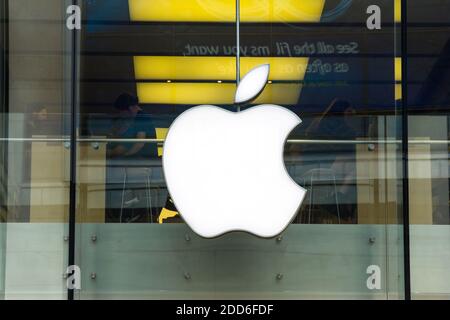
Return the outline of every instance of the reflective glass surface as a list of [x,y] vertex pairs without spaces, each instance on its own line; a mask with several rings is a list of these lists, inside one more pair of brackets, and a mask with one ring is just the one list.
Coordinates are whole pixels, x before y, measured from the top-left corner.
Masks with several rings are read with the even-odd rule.
[[68,244],[66,240],[69,203],[69,163],[70,151],[67,145],[70,131],[68,126],[70,98],[69,92],[71,73],[67,63],[70,56],[66,55],[68,35],[63,27],[65,22],[65,1],[53,0],[41,1],[19,0],[15,1],[1,1],[1,32],[2,62],[1,66],[0,155],[0,296],[6,299],[67,299],[67,288],[63,275],[67,266]]
[[448,94],[449,78],[448,79],[450,53],[449,49],[448,24],[449,18],[447,14],[450,4],[446,2],[432,1],[428,2],[408,2],[408,107],[409,115],[408,119],[409,153],[409,190],[410,206],[411,277],[412,299],[450,299],[450,287],[448,283],[449,250],[448,241],[450,234],[449,195],[449,98]]
[[[83,289],[76,296],[81,299],[114,298],[191,298],[263,297],[302,298],[397,299],[403,296],[401,196],[400,127],[399,106],[395,94],[395,64],[397,53],[397,31],[394,27],[394,3],[381,0],[383,30],[368,30],[366,25],[368,1],[240,1],[238,15],[234,1],[158,1],[136,1],[116,1],[114,7],[104,1],[85,3],[86,27],[81,31],[80,54],[80,137],[78,147],[79,198],[77,214],[77,260],[82,270]],[[232,111],[244,110],[265,103],[276,104],[295,112],[303,121],[288,137],[284,152],[285,167],[293,180],[307,189],[305,200],[290,226],[277,238],[265,240],[246,234],[232,233],[212,240],[199,237],[185,224],[168,192],[161,165],[164,137],[175,118],[189,108],[202,104],[210,104]],[[233,104],[237,73],[240,79],[254,67],[269,62],[271,70],[268,83],[260,96],[250,104],[239,107]],[[222,205],[216,202],[210,210]]]
[[[0,0],[0,299],[71,299],[108,299],[276,298],[285,299],[405,299],[409,287],[413,299],[450,299],[448,282],[450,218],[448,84],[448,3],[439,0],[407,1],[407,19],[401,15],[401,0],[79,0]],[[186,223],[168,189],[162,166],[165,139],[173,122],[185,111],[204,104],[239,114],[262,104],[274,104],[292,112],[303,121],[286,136],[282,160],[291,180],[306,189],[306,197],[287,228],[274,238],[265,239],[239,231],[211,239],[201,238]],[[246,103],[234,104],[236,88],[250,69],[262,64],[270,64],[269,79],[260,95]],[[229,169],[229,178],[238,171],[222,164],[207,163],[187,185],[201,186],[203,201],[208,204],[222,182],[211,179],[203,186],[201,179]],[[241,141],[235,125],[223,130],[223,139],[202,150],[192,148],[191,154],[232,153],[237,164],[243,163],[235,143]],[[230,217],[251,207],[253,191],[238,186],[239,194],[230,194],[209,205],[211,213],[248,196],[248,202],[229,213]],[[255,142],[248,145],[248,151],[272,145],[252,131]],[[236,216],[237,220],[254,216],[254,226],[266,224],[254,211]],[[285,189],[280,185],[276,191],[260,200],[271,205]],[[271,130],[281,123],[275,117],[265,121],[263,130]],[[198,139],[209,138],[206,123],[198,126]],[[259,189],[272,191],[275,179],[268,178]],[[72,259],[77,272],[68,274],[66,268]],[[279,216],[286,203],[280,203],[272,216]],[[275,176],[277,172],[265,170],[260,175]],[[67,284],[82,283],[70,292]],[[406,33],[402,34],[401,23],[406,22]],[[80,276],[80,282],[72,282],[72,276]],[[404,242],[405,227],[410,237]]]

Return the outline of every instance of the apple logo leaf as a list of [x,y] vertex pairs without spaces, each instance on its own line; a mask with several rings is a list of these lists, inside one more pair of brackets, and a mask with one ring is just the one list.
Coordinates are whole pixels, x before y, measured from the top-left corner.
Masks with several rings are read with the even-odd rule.
[[236,91],[235,98],[235,104],[243,104],[255,99],[262,93],[268,80],[270,68],[269,64],[264,64],[256,67],[249,71],[243,78],[240,82]]

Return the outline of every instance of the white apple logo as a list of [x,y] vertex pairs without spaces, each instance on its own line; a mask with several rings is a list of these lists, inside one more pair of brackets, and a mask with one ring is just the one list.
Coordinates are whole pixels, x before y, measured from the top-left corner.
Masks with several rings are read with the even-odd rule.
[[[306,190],[295,183],[286,171],[283,159],[284,144],[290,131],[302,122],[296,114],[281,106],[265,104],[253,107],[241,112],[231,112],[216,106],[206,105],[196,106],[182,113],[171,125],[164,144],[163,159],[163,169],[169,192],[180,214],[188,225],[199,235],[206,238],[216,237],[231,231],[245,231],[264,238],[276,237],[288,226],[302,203]],[[236,92],[235,103],[243,103],[253,99],[261,93],[268,79],[270,65],[261,65],[250,71],[242,80]]]

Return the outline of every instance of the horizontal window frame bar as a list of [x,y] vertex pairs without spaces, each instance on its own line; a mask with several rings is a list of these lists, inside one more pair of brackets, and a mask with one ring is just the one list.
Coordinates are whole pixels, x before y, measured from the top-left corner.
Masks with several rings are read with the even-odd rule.
[[[322,139],[324,140],[310,139],[288,139],[285,143],[292,144],[355,144],[359,145],[368,144],[401,144],[402,140],[330,140]],[[79,138],[75,140],[79,143],[107,143],[111,142],[134,143],[164,143],[165,139],[154,139],[150,138],[146,139],[126,138]],[[70,138],[0,138],[0,142],[70,142]],[[409,144],[423,144],[427,145],[446,144],[450,144],[450,140],[425,140],[409,140]]]

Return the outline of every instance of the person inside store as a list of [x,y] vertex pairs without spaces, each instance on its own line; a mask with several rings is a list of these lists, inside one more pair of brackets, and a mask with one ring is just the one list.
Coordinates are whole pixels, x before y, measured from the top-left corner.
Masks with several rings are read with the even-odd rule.
[[[137,97],[128,93],[122,93],[116,100],[114,106],[118,113],[116,115],[113,120],[111,134],[111,138],[136,139],[156,138],[155,128],[149,116],[144,114]],[[157,147],[155,143],[148,143],[136,141],[134,142],[119,142],[108,143],[107,155],[111,158],[132,159],[137,159],[142,160],[157,156]]]
[[109,138],[113,140],[107,144],[108,173],[107,184],[116,186],[120,193],[109,192],[107,208],[110,208],[109,219],[118,222],[150,222],[154,219],[151,214],[151,208],[148,208],[150,199],[149,182],[151,178],[151,162],[158,158],[157,144],[139,140],[156,138],[155,127],[149,115],[144,113],[139,104],[138,98],[130,93],[123,93],[117,97],[114,106],[116,112],[113,118]]
[[[306,187],[310,193],[315,187],[311,209],[309,204],[304,205],[300,212],[302,223],[357,223],[356,154],[355,144],[349,143],[347,144],[292,144],[288,151],[299,156],[302,166],[309,168],[308,174],[304,175]],[[341,140],[352,141],[364,135],[361,119],[356,115],[356,111],[348,101],[336,98],[319,114],[312,119],[301,134],[303,139],[314,140]],[[330,181],[327,188],[319,186],[321,184],[313,181],[324,177]],[[316,211],[311,213],[306,211],[315,209]],[[319,201],[320,196],[327,198]],[[308,193],[306,199],[305,203],[309,201]]]

